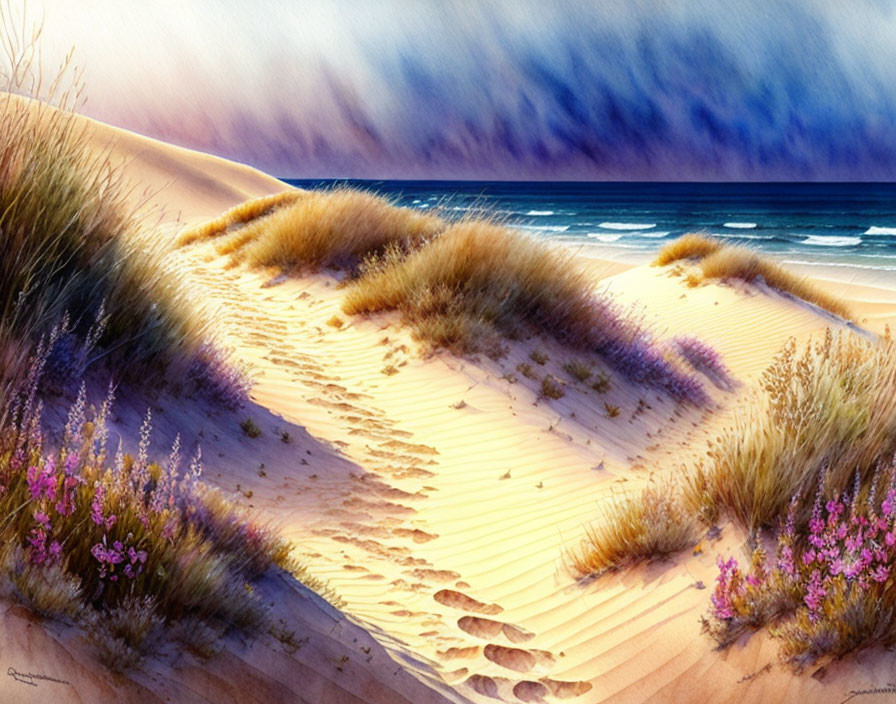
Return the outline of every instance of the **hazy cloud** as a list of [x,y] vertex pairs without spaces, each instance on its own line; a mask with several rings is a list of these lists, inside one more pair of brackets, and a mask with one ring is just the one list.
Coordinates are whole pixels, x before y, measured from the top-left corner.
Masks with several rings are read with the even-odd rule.
[[175,142],[229,156],[286,176],[675,179],[891,179],[896,177],[896,23],[893,3],[802,0],[785,3],[760,0],[733,3],[675,0],[632,2],[411,2],[155,2],[138,7],[110,0],[83,3],[44,0],[47,62],[73,43],[84,69],[90,95],[86,111],[99,118]]

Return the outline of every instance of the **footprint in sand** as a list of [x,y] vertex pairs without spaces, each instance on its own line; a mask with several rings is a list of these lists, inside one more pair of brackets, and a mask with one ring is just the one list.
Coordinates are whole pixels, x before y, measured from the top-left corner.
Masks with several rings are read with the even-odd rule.
[[541,704],[545,702],[544,697],[549,694],[549,690],[547,686],[540,682],[536,681],[523,681],[516,684],[513,689],[514,696],[521,701],[530,704]]
[[465,616],[458,620],[458,627],[462,630],[477,637],[485,639],[494,639],[500,632],[510,641],[514,643],[521,643],[532,639],[534,634],[517,626],[481,617]]
[[503,612],[503,608],[497,604],[486,604],[455,590],[448,589],[444,589],[434,593],[434,599],[441,604],[449,607],[476,613],[488,615],[496,615]]
[[547,678],[543,678],[539,681],[544,684],[553,696],[559,699],[571,699],[582,695],[588,692],[592,689],[592,685],[588,682],[582,681],[563,681]]
[[555,662],[554,656],[547,651],[535,650],[527,650],[493,644],[488,644],[484,650],[484,654],[487,659],[503,667],[519,672],[531,672],[537,668],[544,672],[548,670]]
[[465,683],[470,686],[473,690],[482,695],[497,699],[499,698],[498,690],[498,686],[494,679],[490,677],[476,674],[469,677]]

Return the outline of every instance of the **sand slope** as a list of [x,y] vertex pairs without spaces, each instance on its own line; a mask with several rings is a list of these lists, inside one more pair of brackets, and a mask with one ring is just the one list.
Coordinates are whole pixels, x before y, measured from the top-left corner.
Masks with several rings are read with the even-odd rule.
[[[237,415],[158,398],[160,443],[185,430],[187,444],[201,439],[208,463],[207,477],[281,525],[314,575],[327,580],[346,603],[344,616],[284,577],[264,586],[279,619],[303,641],[299,649],[267,636],[252,644],[228,640],[222,653],[204,664],[186,655],[150,661],[143,672],[118,680],[99,667],[81,638],[36,628],[20,609],[6,612],[4,663],[24,652],[22,671],[61,673],[77,687],[43,682],[35,689],[10,677],[0,698],[51,695],[71,702],[108,700],[376,702],[505,701],[643,702],[648,701],[786,702],[799,698],[840,702],[855,690],[884,685],[891,677],[885,655],[874,653],[797,677],[776,665],[774,643],[759,635],[718,654],[700,632],[699,618],[706,608],[718,551],[738,550],[744,537],[725,525],[721,540],[680,558],[580,583],[567,570],[561,553],[578,542],[599,501],[647,482],[652,473],[675,472],[751,393],[751,384],[790,335],[803,339],[837,322],[806,305],[754,288],[711,285],[691,290],[659,269],[613,267],[595,284],[640,307],[660,338],[694,333],[718,348],[740,384],[736,393],[712,388],[714,405],[703,411],[687,410],[612,376],[606,395],[573,383],[560,368],[570,355],[547,341],[515,343],[503,361],[457,359],[443,353],[423,360],[411,338],[388,317],[348,320],[338,312],[342,294],[335,279],[324,274],[287,280],[270,273],[228,268],[208,244],[175,251],[170,262],[201,298],[215,305],[221,337],[255,370],[254,403]],[[161,232],[173,238],[182,221],[214,216],[247,196],[277,191],[284,185],[248,169],[95,124],[96,145],[127,161],[128,175],[170,204]],[[537,385],[514,370],[520,361],[569,382],[563,399],[538,400]],[[891,319],[889,292],[852,291],[871,322]],[[134,431],[143,412],[140,399],[119,410],[120,425]],[[256,441],[242,436],[237,423],[252,417],[264,431]],[[527,359],[536,346],[550,357],[544,368]],[[346,319],[341,327],[327,324],[334,315]],[[621,411],[612,419],[607,404]]]
[[[389,642],[388,634],[371,635],[372,626],[333,607],[287,574],[267,578],[257,589],[270,608],[276,628],[248,642],[237,634],[225,634],[216,645],[220,652],[207,661],[170,642],[164,645],[160,656],[148,659],[138,671],[116,676],[99,664],[94,650],[81,633],[68,624],[39,621],[22,607],[5,602],[0,622],[0,659],[8,674],[0,683],[0,702],[207,702],[222,703],[323,702],[402,704],[463,701],[463,697],[451,691],[425,659],[406,653],[399,662],[380,642]],[[76,118],[94,148],[122,167],[132,188],[132,201],[143,208],[160,237],[172,237],[184,220],[212,216],[250,197],[281,191],[288,186],[249,167],[168,145],[84,118]],[[116,404],[116,418],[110,432],[128,438],[133,452],[140,420],[149,404],[155,413],[153,446],[163,454],[177,433],[183,433],[186,447],[200,442],[205,450],[207,478],[235,491],[245,475],[259,479],[259,464],[265,462],[289,484],[295,454],[323,462],[332,475],[346,480],[354,465],[306,433],[300,425],[280,424],[293,440],[289,446],[273,437],[250,446],[238,427],[242,417],[198,401],[150,393],[144,396],[128,394]],[[35,102],[4,95],[36,110]],[[294,499],[289,512],[302,511],[302,502]],[[251,412],[261,420],[264,409],[252,407]],[[293,462],[288,464],[283,455],[288,449]],[[274,495],[264,507],[274,506]],[[61,410],[51,407],[49,417]]]
[[[444,355],[421,361],[408,335],[385,319],[350,322],[340,330],[326,324],[338,312],[341,293],[325,275],[270,283],[273,273],[226,270],[201,248],[185,254],[185,270],[234,313],[229,339],[260,372],[255,402],[340,448],[341,454],[365,469],[348,496],[335,495],[321,472],[303,483],[304,495],[318,493],[323,509],[309,526],[307,516],[279,508],[286,532],[301,545],[315,574],[327,578],[354,612],[399,640],[392,647],[435,660],[446,681],[471,700],[535,701],[574,698],[580,701],[677,701],[697,694],[709,701],[788,701],[798,693],[838,702],[843,691],[885,681],[874,668],[834,668],[823,683],[806,675],[798,679],[775,667],[774,645],[760,636],[719,655],[699,632],[699,617],[706,609],[717,551],[737,548],[744,538],[726,526],[721,543],[707,545],[701,554],[580,585],[564,568],[562,549],[575,544],[603,496],[645,482],[651,472],[673,471],[687,458],[706,449],[703,440],[747,394],[751,383],[789,336],[804,338],[835,322],[812,308],[769,292],[713,285],[690,290],[661,270],[639,267],[599,282],[625,300],[635,290],[658,334],[694,333],[716,345],[742,386],[737,394],[714,391],[718,406],[708,412],[687,411],[614,378],[606,397],[571,385],[561,401],[537,401],[533,382],[501,379],[537,345],[551,357],[544,369],[563,379],[564,351],[546,343],[516,345],[503,363],[463,361]],[[607,418],[604,400],[621,408],[619,417]],[[399,373],[382,373],[391,364]]]

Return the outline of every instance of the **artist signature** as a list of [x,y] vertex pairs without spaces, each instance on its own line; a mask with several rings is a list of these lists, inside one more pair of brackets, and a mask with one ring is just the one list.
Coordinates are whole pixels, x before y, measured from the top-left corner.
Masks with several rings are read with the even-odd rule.
[[851,690],[848,697],[840,702],[843,704],[852,700],[852,699],[864,696],[884,694],[896,695],[896,684],[892,683],[888,683],[888,684],[878,687],[860,690]]
[[36,687],[40,681],[52,682],[62,684],[70,684],[70,682],[47,675],[37,673],[25,672],[20,672],[10,666],[7,671],[7,675],[16,681],[27,685]]

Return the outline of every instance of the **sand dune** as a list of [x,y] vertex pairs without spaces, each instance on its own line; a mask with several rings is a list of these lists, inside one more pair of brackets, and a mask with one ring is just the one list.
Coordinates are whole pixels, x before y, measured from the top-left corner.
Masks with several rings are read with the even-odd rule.
[[[276,272],[232,268],[207,244],[177,250],[170,261],[203,299],[218,307],[221,336],[254,370],[253,404],[236,416],[205,408],[173,407],[160,423],[162,436],[189,427],[213,461],[207,479],[233,492],[280,524],[313,575],[328,581],[346,604],[343,614],[284,578],[264,592],[303,645],[292,652],[269,638],[253,644],[230,643],[209,663],[154,661],[130,679],[112,682],[79,640],[37,628],[18,610],[7,611],[4,662],[23,652],[23,670],[65,674],[57,696],[66,701],[150,700],[362,702],[585,702],[702,701],[736,702],[842,701],[851,691],[884,685],[891,677],[885,657],[876,653],[796,676],[776,665],[775,644],[760,634],[720,654],[700,631],[699,618],[707,606],[718,551],[736,550],[745,538],[730,525],[694,554],[589,581],[577,581],[563,562],[563,549],[575,545],[609,494],[644,484],[653,473],[677,472],[683,462],[705,450],[705,440],[749,394],[757,376],[791,335],[803,339],[839,322],[806,305],[754,287],[711,285],[691,289],[659,269],[594,266],[596,287],[606,288],[626,304],[639,305],[659,338],[694,334],[718,348],[740,386],[734,393],[709,387],[714,402],[710,410],[689,410],[625,382],[596,359],[612,380],[606,395],[575,384],[561,368],[571,355],[550,341],[515,343],[504,361],[472,360],[438,354],[425,359],[394,318],[348,319],[339,311],[343,293],[334,277],[322,274],[295,279],[274,278]],[[284,185],[249,169],[97,125],[95,141],[128,162],[128,175],[170,205],[162,231],[173,237],[182,221],[211,217],[249,196],[276,191]],[[538,398],[536,381],[507,378],[536,346],[549,357],[536,371],[568,382],[565,395],[554,402]],[[892,291],[843,286],[873,328],[894,317]],[[2,697],[48,696],[50,682],[33,689],[10,678]],[[257,441],[241,436],[237,423],[248,415],[263,429]],[[137,427],[141,411],[136,407],[122,409],[120,425]],[[620,407],[619,416],[608,417],[605,403]],[[335,315],[346,320],[342,328],[326,324]]]

